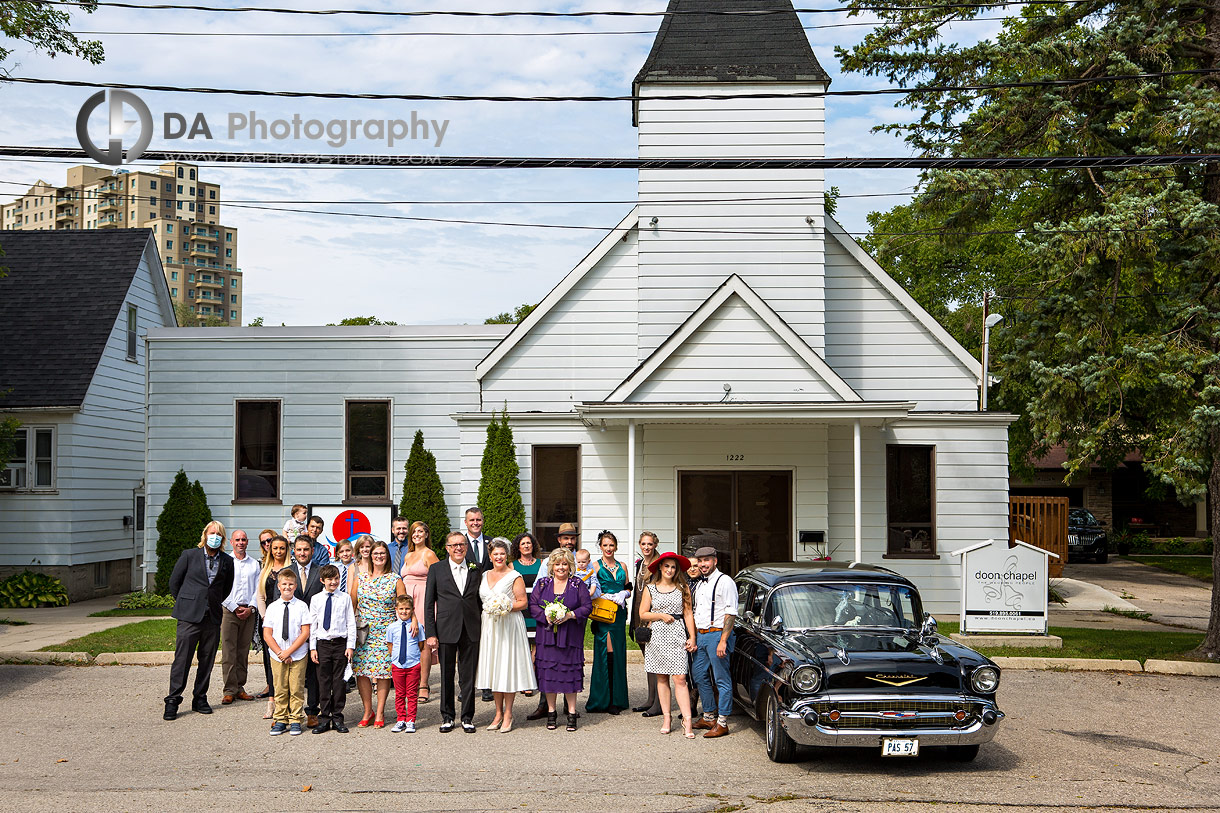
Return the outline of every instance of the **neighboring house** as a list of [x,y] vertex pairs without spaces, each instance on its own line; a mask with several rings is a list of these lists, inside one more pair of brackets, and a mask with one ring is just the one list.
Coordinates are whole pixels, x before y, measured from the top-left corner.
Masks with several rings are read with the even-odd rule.
[[73,600],[126,591],[142,585],[146,359],[145,336],[150,329],[175,325],[168,289],[151,231],[144,229],[92,231],[0,231],[0,266],[8,271],[0,281],[0,324],[4,325],[0,366],[0,414],[21,420],[16,454],[0,472],[0,578],[28,568],[60,577]]
[[[825,554],[883,564],[914,578],[935,613],[957,612],[961,562],[949,552],[1008,533],[1007,427],[1013,416],[977,411],[979,364],[824,212],[824,176],[818,169],[640,169],[639,202],[512,332],[501,326],[156,330],[150,336],[149,516],[156,516],[179,465],[201,480],[220,520],[252,529],[281,525],[294,502],[398,502],[410,438],[422,428],[436,459],[454,524],[477,497],[486,424],[506,405],[517,445],[528,523],[551,549],[559,522],[576,522],[587,547],[603,528],[618,533],[620,559],[631,560],[641,530],[657,532],[663,551],[717,545],[726,571],[758,561],[809,559]],[[777,159],[822,156],[824,143],[823,96],[828,82],[793,11],[782,15],[668,15],[636,83],[640,156],[648,158],[751,157]],[[774,1],[670,1],[672,11],[775,8]],[[207,360],[215,372],[205,388],[185,374]],[[724,100],[671,100],[665,96],[709,94]]]

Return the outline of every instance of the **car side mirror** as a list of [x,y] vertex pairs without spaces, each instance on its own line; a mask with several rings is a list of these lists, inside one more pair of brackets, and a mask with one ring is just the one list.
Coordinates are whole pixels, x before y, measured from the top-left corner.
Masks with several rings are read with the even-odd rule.
[[758,619],[756,615],[753,611],[746,611],[743,617],[746,623],[752,626],[757,626],[758,622]]
[[937,633],[938,626],[934,617],[929,613],[925,613],[923,622],[920,631],[921,636],[927,637]]
[[782,634],[784,630],[784,624],[781,616],[777,615],[771,620],[770,629],[777,634]]

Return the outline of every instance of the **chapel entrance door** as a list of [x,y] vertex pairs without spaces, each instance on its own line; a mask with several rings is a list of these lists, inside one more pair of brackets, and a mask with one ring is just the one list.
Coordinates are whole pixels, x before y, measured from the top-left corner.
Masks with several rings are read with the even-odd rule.
[[721,570],[730,574],[750,565],[762,562],[787,562],[793,560],[792,505],[792,471],[733,470],[729,471],[680,471],[678,477],[678,519],[680,552],[689,557],[700,547],[710,545],[718,550]]

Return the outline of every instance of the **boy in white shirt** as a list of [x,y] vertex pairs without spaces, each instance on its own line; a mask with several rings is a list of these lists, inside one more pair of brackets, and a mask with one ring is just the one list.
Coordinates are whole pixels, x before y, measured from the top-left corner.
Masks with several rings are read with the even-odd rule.
[[274,723],[269,733],[273,736],[288,733],[295,736],[302,733],[305,672],[309,652],[310,622],[309,606],[294,596],[297,586],[297,576],[290,568],[283,568],[276,579],[281,598],[268,605],[263,624],[263,637],[271,656],[275,698],[273,717]]
[[338,566],[327,564],[321,568],[319,575],[324,589],[312,598],[310,606],[310,658],[317,667],[317,677],[319,689],[319,724],[311,730],[316,735],[333,729],[340,733],[348,733],[343,716],[346,698],[345,683],[345,671],[354,651],[356,636],[356,624],[353,605],[349,594],[340,590],[340,572]]

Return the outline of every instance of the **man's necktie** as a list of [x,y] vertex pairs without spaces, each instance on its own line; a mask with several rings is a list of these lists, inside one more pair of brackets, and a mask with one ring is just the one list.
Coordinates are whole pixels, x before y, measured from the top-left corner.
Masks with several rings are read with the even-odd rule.
[[341,581],[340,588],[342,592],[347,592],[347,570],[348,570],[346,565],[340,565]]
[[308,566],[301,566],[301,580],[300,589],[303,594],[308,583]]
[[404,620],[401,624],[401,633],[399,645],[399,651],[398,662],[399,666],[405,668],[407,659],[408,625]]
[[287,602],[284,606],[284,611],[282,629],[282,637],[285,641],[285,645],[290,642],[289,622],[290,620],[290,608]]
[[325,630],[329,631],[331,626],[333,593],[329,593],[326,600],[322,625]]

